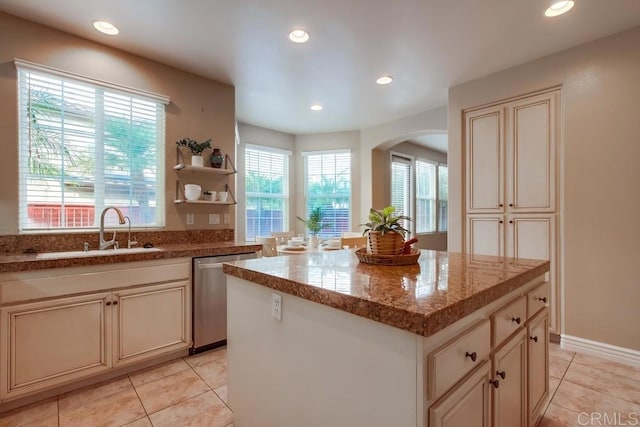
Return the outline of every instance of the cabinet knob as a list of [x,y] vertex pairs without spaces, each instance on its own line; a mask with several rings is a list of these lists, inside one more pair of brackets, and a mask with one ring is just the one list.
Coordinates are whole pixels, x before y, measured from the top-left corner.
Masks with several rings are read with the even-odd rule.
[[543,298],[538,298],[538,300],[544,303],[548,302],[547,301],[547,298],[545,297],[541,297]]
[[498,387],[499,389],[499,380],[495,379],[497,380],[489,380],[489,383],[494,386],[493,387],[497,389]]
[[503,222],[503,220],[500,220],[499,223],[502,224]]
[[118,303],[118,302],[116,299],[114,302],[113,300],[113,305],[117,305]]
[[475,362],[477,358],[477,356],[476,352],[471,352],[473,353],[466,352],[465,356],[470,358],[473,362]]
[[531,340],[537,343],[538,342],[538,338],[537,336],[534,336],[530,337],[530,339]]
[[500,202],[499,207],[503,207],[503,204],[501,203]]
[[509,223],[512,224],[513,224],[513,220],[509,220]]
[[503,381],[506,377],[506,372],[504,371],[496,371],[496,375],[497,375],[503,379]]
[[107,306],[111,306],[109,305],[113,304],[109,301],[107,301],[105,305]]
[[514,206],[512,202],[511,204],[510,202],[509,207],[513,207]]
[[512,321],[519,325],[521,322],[521,318],[519,317],[512,317]]

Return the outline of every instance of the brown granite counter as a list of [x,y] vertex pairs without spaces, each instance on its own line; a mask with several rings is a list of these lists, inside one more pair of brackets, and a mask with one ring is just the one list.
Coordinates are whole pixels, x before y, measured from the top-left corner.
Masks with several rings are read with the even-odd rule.
[[23,253],[18,254],[10,253],[0,254],[0,273],[80,266],[109,264],[126,262],[185,257],[196,257],[253,252],[261,250],[261,245],[251,242],[222,241],[205,243],[163,243],[151,249],[137,248],[131,250],[121,249],[116,251],[109,249],[102,251],[91,251],[85,253],[81,251],[67,252],[52,252],[27,254]]
[[223,268],[227,274],[318,303],[345,311],[424,336],[429,336],[549,271],[550,263],[546,261],[482,256],[423,250],[419,259],[419,264],[410,266],[377,266],[359,263],[357,258],[349,249],[300,255],[273,257],[227,263]]

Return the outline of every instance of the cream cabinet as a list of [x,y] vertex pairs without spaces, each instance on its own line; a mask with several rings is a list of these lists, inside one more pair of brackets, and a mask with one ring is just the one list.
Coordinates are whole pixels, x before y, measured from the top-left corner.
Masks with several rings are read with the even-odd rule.
[[524,328],[492,355],[492,377],[493,427],[500,427],[526,426],[527,418],[526,381],[527,377],[526,346],[526,336]]
[[170,351],[188,347],[190,343],[188,310],[190,285],[188,281],[179,282],[115,292],[112,304],[114,315],[114,366],[131,363],[149,358]]
[[482,314],[481,320],[471,323],[454,335],[443,341],[427,355],[426,380],[426,413],[429,427],[452,426],[533,427],[542,414],[548,393],[548,311],[547,306],[549,283],[541,276],[520,292],[514,293],[496,303]]
[[491,426],[490,385],[491,362],[485,361],[468,377],[429,409],[429,426],[434,427],[487,427]]
[[110,368],[110,360],[108,350],[110,346],[109,321],[111,314],[106,305],[110,293],[98,293],[86,296],[61,298],[55,300],[17,305],[0,309],[2,324],[0,331],[3,364],[0,369],[2,385],[0,392],[1,399],[17,397],[68,381],[100,373]]
[[465,219],[465,250],[472,255],[489,255],[550,260],[551,268],[546,278],[550,285],[550,331],[559,333],[561,327],[559,277],[559,236],[557,229],[559,223],[558,188],[558,141],[559,91],[555,90],[484,108],[465,111],[466,200]]
[[0,366],[0,401],[7,401],[67,384],[117,368],[187,349],[191,343],[191,259],[182,259],[178,261],[150,261],[93,267],[82,267],[0,275],[0,355],[3,362]]
[[549,344],[548,335],[548,311],[545,309],[528,322],[527,333],[528,337],[527,341],[528,367],[527,377],[528,385],[528,417],[530,426],[534,426],[539,418],[543,415],[544,405],[549,392],[549,371],[548,348]]

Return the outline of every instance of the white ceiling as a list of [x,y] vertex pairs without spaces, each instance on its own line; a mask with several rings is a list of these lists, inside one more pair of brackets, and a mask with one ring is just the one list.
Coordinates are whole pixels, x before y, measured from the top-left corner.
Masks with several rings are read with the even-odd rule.
[[427,147],[439,152],[448,153],[448,134],[428,134],[416,137],[412,137],[408,142],[414,143],[423,146]]
[[[640,25],[640,0],[577,0],[574,9],[566,15],[551,19],[543,16],[548,0],[165,0],[0,0],[0,10],[236,86],[236,118],[243,122],[291,133],[310,133],[362,129],[446,104],[448,87]],[[108,20],[120,28],[120,36],[111,37],[96,33],[90,25],[96,19]],[[294,28],[304,28],[312,35],[308,43],[298,46],[288,41],[287,33]],[[396,80],[389,86],[376,86],[375,77],[390,73]],[[308,110],[311,103],[322,103],[325,108],[320,113]]]

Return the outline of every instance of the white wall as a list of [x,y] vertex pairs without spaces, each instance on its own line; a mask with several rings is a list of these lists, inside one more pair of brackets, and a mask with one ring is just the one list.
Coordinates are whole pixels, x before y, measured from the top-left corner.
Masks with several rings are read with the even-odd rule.
[[640,189],[640,142],[638,127],[640,112],[640,27],[451,88],[449,92],[449,171],[450,211],[449,250],[458,251],[462,248],[462,215],[464,208],[462,191],[463,169],[462,110],[468,108],[561,84],[563,162],[562,237],[561,259],[563,275],[561,285],[564,291],[564,334],[640,351],[640,309],[640,283],[638,269],[640,261]]
[[[239,172],[236,177],[237,183],[236,187],[238,194],[236,238],[239,240],[246,240],[245,204],[246,200],[245,188],[244,163],[245,163],[244,152],[245,144],[250,144],[274,148],[289,151],[292,153],[289,160],[289,179],[291,196],[291,200],[295,200],[295,181],[293,178],[295,175],[296,165],[294,161],[295,139],[294,135],[289,134],[243,123],[238,123],[238,131],[239,141],[236,151],[237,164]],[[295,204],[290,202],[289,211],[289,218],[291,223],[295,218]]]

